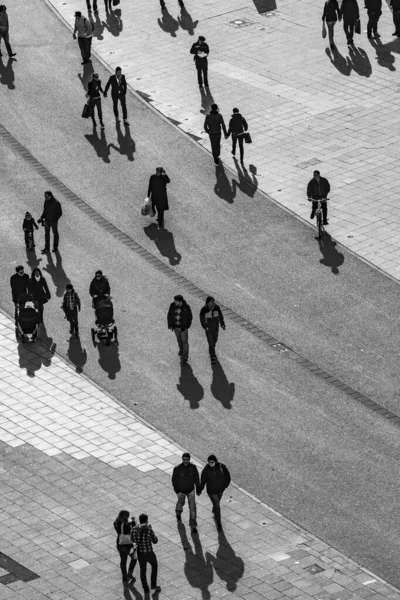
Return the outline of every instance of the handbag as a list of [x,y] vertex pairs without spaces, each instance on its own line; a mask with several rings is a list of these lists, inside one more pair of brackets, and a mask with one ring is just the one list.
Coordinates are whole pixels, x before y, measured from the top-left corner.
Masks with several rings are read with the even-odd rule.
[[252,139],[250,134],[247,130],[244,134],[244,142],[248,144],[252,143]]
[[325,39],[327,35],[327,30],[325,24],[325,22],[323,22],[322,31],[322,38]]
[[121,533],[119,534],[118,541],[119,545],[129,545],[133,544],[133,542],[131,538],[131,534],[125,534],[124,531],[124,527],[125,523],[122,523],[121,526]]
[[360,19],[357,19],[355,26],[355,33],[360,34],[361,34],[361,26]]
[[146,198],[143,205],[141,209],[141,214],[144,216],[148,216],[153,217],[155,216],[155,212],[152,205],[150,198],[146,197]]
[[82,117],[85,118],[90,118],[92,115],[92,108],[90,104],[90,102],[86,102],[83,109],[82,113]]

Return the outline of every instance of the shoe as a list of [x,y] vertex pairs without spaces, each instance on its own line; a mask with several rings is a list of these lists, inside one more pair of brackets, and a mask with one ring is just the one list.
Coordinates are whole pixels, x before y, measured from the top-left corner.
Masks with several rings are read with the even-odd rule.
[[313,211],[310,216],[310,219],[314,219],[315,215],[315,214]]
[[104,123],[100,122],[101,129],[105,129]]
[[376,31],[374,35],[376,39],[377,38],[380,38],[381,37],[379,33],[377,32]]
[[155,586],[151,586],[151,589],[156,592],[160,592],[161,590],[161,586],[157,585]]
[[90,61],[83,61],[82,60],[81,65],[84,65],[88,63]]
[[330,49],[333,51],[335,49],[335,45],[334,44],[330,44]]
[[180,356],[182,356],[183,352],[181,351],[179,351],[178,354]]
[[74,332],[73,328],[71,326],[70,328],[70,334],[72,335]]
[[211,357],[211,364],[216,364],[217,361],[215,356]]
[[132,575],[134,574],[128,573],[128,579],[129,579],[131,583],[135,583],[136,582],[136,578]]
[[222,532],[222,526],[221,525],[217,525],[217,530],[218,532]]
[[177,513],[176,518],[178,522],[181,522],[182,518],[181,520],[181,515],[178,515]]
[[126,119],[124,119],[124,124],[129,126],[129,121]]
[[183,355],[181,359],[182,363],[187,363],[188,359],[188,357],[184,356]]
[[235,152],[231,151],[233,152],[231,152],[232,156],[235,156]]
[[15,54],[17,53],[11,53],[10,55],[9,53],[9,58],[11,58],[17,55]]
[[326,221],[323,221],[323,225],[329,225],[329,223],[326,219]]
[[194,534],[198,534],[198,531],[196,527],[193,527],[192,529],[192,533]]
[[93,127],[95,127],[96,129],[97,125],[97,122],[94,121],[93,123]]
[[214,160],[214,164],[217,166],[219,165],[219,160],[218,158],[215,162]]
[[45,248],[40,252],[43,254],[49,253],[50,251],[50,249],[49,248]]
[[120,123],[120,121],[119,117],[116,117],[115,121],[116,119],[116,123]]
[[209,88],[209,84],[207,83],[206,83],[203,85],[207,88]]
[[55,248],[55,246],[52,250],[53,253],[57,253],[58,252],[58,248]]

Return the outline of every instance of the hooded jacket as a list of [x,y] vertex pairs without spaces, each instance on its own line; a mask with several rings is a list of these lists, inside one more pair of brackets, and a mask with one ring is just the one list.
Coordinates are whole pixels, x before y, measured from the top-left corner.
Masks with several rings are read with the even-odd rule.
[[234,134],[241,134],[247,131],[248,127],[247,123],[243,116],[239,113],[234,113],[231,118],[229,124],[228,133],[228,137],[231,133]]
[[[181,306],[180,321],[180,327],[182,331],[189,329],[192,323],[192,312],[190,307],[184,299]],[[167,318],[168,328],[173,329],[177,326],[175,316],[175,312],[177,308],[175,302],[172,302],[169,308]]]
[[175,493],[180,493],[187,494],[191,492],[196,488],[196,491],[199,492],[200,488],[200,482],[198,470],[194,464],[190,463],[186,466],[183,462],[174,468],[172,478],[172,483]]
[[40,222],[43,221],[51,223],[58,221],[62,214],[62,208],[60,202],[53,196],[49,199],[45,199],[43,212],[39,220]]
[[221,134],[221,126],[225,135],[227,135],[227,132],[223,117],[218,111],[211,111],[206,117],[204,123],[204,128],[206,132],[210,135],[217,134]]
[[347,22],[354,22],[358,20],[360,16],[359,13],[359,9],[358,5],[357,0],[343,0],[340,8],[340,12],[343,16],[343,20]]
[[220,324],[223,329],[225,326],[223,315],[220,308],[216,303],[213,309],[210,309],[207,305],[203,306],[200,312],[200,318],[201,326],[206,330],[217,331]]
[[200,492],[206,487],[208,494],[218,494],[223,492],[229,485],[231,481],[230,473],[225,465],[219,462],[216,462],[213,468],[208,464],[204,467],[201,476]]
[[103,276],[97,280],[95,276],[90,284],[89,293],[92,297],[97,296],[102,296],[110,294],[110,286],[107,277]]
[[14,303],[18,302],[18,299],[21,294],[25,294],[29,292],[29,281],[30,283],[29,275],[25,273],[25,274],[21,276],[17,273],[11,276],[10,282],[12,293],[12,299]]
[[83,16],[79,17],[76,17],[75,22],[74,32],[78,37],[85,38],[89,38],[93,36],[93,28],[89,20]]
[[47,282],[46,280],[39,271],[40,275],[39,281],[34,277],[33,272],[30,281],[30,292],[33,296],[35,300],[41,304],[46,303],[51,297]]

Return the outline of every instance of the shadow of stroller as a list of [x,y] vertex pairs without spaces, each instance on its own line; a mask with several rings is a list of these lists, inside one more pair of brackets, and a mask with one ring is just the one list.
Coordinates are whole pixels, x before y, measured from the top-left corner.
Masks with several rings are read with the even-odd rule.
[[39,329],[38,340],[34,343],[19,343],[18,347],[19,359],[19,365],[22,369],[26,369],[27,375],[30,377],[35,377],[36,371],[40,370],[42,366],[48,367],[51,363],[51,360],[56,350],[56,345],[48,335],[43,323]]
[[325,52],[332,64],[342,75],[349,76],[352,70],[352,64],[350,61],[349,57],[345,57],[338,52],[336,46],[334,51],[332,51],[328,48],[326,48]]
[[210,389],[214,397],[221,403],[224,408],[228,409],[232,409],[232,402],[234,397],[235,391],[235,383],[229,383],[224,371],[219,361],[214,364],[212,364],[213,378]]
[[234,592],[237,588],[237,583],[243,576],[245,568],[244,566],[244,562],[240,557],[236,555],[233,549],[228,542],[224,532],[220,532],[218,536],[219,540],[219,546],[215,557],[211,556],[211,561],[216,573],[220,579],[226,582],[226,589],[231,592]]
[[181,372],[179,382],[176,386],[178,391],[181,393],[185,400],[189,401],[191,409],[196,409],[200,406],[199,402],[204,398],[204,389],[193,373],[191,366],[187,363],[181,362]]
[[48,264],[43,267],[43,271],[46,271],[51,277],[56,288],[56,296],[62,297],[65,291],[65,287],[67,283],[71,283],[65,272],[62,265],[62,258],[58,250],[55,254],[56,258],[56,263],[54,264],[52,253],[48,253],[47,255]]
[[324,258],[320,260],[320,263],[326,266],[331,268],[332,273],[336,275],[339,274],[339,268],[344,262],[344,256],[342,253],[338,252],[336,248],[337,242],[333,240],[331,236],[325,231],[325,232],[321,240],[319,240],[319,244],[320,250]]
[[103,31],[105,29],[115,37],[119,36],[123,29],[123,23],[121,17],[121,9],[115,9],[117,10],[106,12],[106,22],[102,21],[101,25],[103,26]]
[[14,85],[15,77],[13,67],[14,58],[9,58],[5,66],[1,57],[0,58],[0,83],[8,87],[8,89],[13,90],[15,89],[15,83]]
[[108,145],[105,135],[104,129],[101,129],[100,138],[96,127],[93,127],[93,134],[85,134],[85,137],[93,147],[96,152],[98,157],[102,159],[106,163],[110,163],[110,145]]
[[108,375],[109,379],[113,380],[116,378],[116,374],[121,370],[121,365],[119,355],[119,348],[118,344],[114,342],[107,346],[102,342],[97,344],[99,355],[98,362],[100,366]]
[[234,185],[231,186],[231,183],[228,178],[222,163],[222,161],[220,161],[218,166],[216,166],[216,173],[217,181],[214,187],[214,193],[227,202],[233,204],[236,192]]
[[185,525],[181,522],[178,522],[178,530],[181,538],[181,542],[185,555],[185,559],[184,572],[188,582],[192,587],[200,590],[202,595],[202,600],[208,600],[212,597],[208,587],[213,584],[214,575],[213,568],[211,564],[211,556],[207,551],[204,557],[202,546],[198,536],[193,536],[192,540],[194,547],[194,552],[186,533]]
[[107,146],[110,148],[114,148],[121,155],[126,155],[129,161],[134,161],[134,153],[136,149],[135,143],[130,134],[130,130],[129,126],[125,124],[125,135],[123,134],[119,123],[117,123],[116,127],[119,147],[112,143]]
[[182,3],[180,11],[181,14],[177,18],[179,25],[182,29],[187,31],[189,35],[193,36],[195,32],[194,31],[200,21],[194,21],[184,5]]
[[394,66],[395,58],[391,51],[391,47],[390,47],[393,42],[391,42],[388,44],[383,44],[379,38],[369,38],[368,40],[376,52],[376,56],[377,64],[382,67],[387,68],[391,71],[395,71],[396,67]]
[[204,115],[208,115],[211,109],[211,105],[215,103],[215,101],[209,88],[202,87],[198,89],[200,89],[201,99],[201,103],[202,109],[201,107],[200,112]]
[[82,373],[85,365],[87,361],[87,354],[86,350],[82,348],[82,346],[80,338],[72,334],[69,341],[69,347],[67,352],[68,360],[75,365],[77,373]]
[[[249,196],[254,197],[258,187],[258,181],[256,177],[257,169],[254,165],[249,165],[249,172],[244,165],[245,164],[240,164],[236,158],[234,158],[235,166],[238,175],[239,181],[233,180],[232,184],[235,196],[237,189]],[[249,173],[250,170],[251,176]]]
[[155,244],[161,255],[166,257],[171,265],[176,265],[180,263],[182,257],[176,249],[175,246],[173,234],[166,229],[159,229],[155,223],[153,223],[143,229],[145,233]]
[[88,84],[91,79],[91,77],[94,72],[94,70],[92,62],[90,61],[83,66],[83,70],[82,74],[78,72],[78,77],[86,93],[88,88]]
[[161,29],[167,33],[170,33],[171,37],[176,37],[176,33],[179,28],[179,22],[171,16],[166,7],[162,13],[162,19],[158,18],[158,23]]
[[372,67],[368,56],[365,50],[359,47],[353,46],[349,46],[349,55],[350,59],[353,69],[358,75],[366,77],[370,77],[372,73]]

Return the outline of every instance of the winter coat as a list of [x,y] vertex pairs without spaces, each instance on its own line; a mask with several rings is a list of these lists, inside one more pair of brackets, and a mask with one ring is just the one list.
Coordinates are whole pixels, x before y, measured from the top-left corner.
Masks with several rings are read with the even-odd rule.
[[34,227],[37,231],[38,227],[38,226],[33,218],[29,219],[27,219],[25,218],[23,222],[23,230],[29,231],[33,231]]
[[210,135],[215,134],[221,134],[221,128],[222,127],[224,134],[227,135],[227,132],[223,117],[218,111],[211,111],[206,117],[204,124],[204,128],[206,132]]
[[50,223],[58,221],[62,214],[62,208],[60,202],[55,198],[45,199],[43,212],[39,220],[39,221],[43,221]]
[[228,137],[231,133],[234,134],[241,134],[245,131],[247,131],[248,127],[247,123],[243,116],[239,113],[234,113],[231,118],[229,124],[228,133]]
[[14,303],[18,302],[18,299],[21,294],[29,293],[29,284],[30,280],[29,275],[25,273],[22,277],[16,273],[10,277],[10,282],[12,294],[12,299]]
[[200,482],[198,470],[194,464],[190,463],[186,465],[183,463],[174,468],[172,478],[172,483],[175,493],[182,493],[187,494],[191,492],[196,488],[196,492],[200,490]]
[[110,286],[107,277],[103,276],[99,279],[96,279],[96,276],[91,282],[89,290],[89,294],[93,297],[98,296],[110,295]]
[[219,494],[223,492],[229,485],[231,480],[230,474],[227,468],[224,464],[217,462],[213,468],[207,464],[204,468],[201,475],[201,479],[200,492],[207,486],[207,494]]
[[307,194],[308,198],[313,198],[311,199],[317,200],[322,198],[326,198],[330,191],[330,185],[327,179],[321,176],[319,183],[315,178],[311,179],[308,185],[307,190]]
[[194,60],[197,68],[203,68],[207,66],[208,62],[207,57],[199,57],[197,52],[201,52],[209,54],[209,47],[207,43],[203,42],[195,42],[191,48],[190,53],[195,55]]
[[219,306],[216,303],[213,309],[209,309],[207,305],[202,308],[200,312],[200,319],[201,325],[205,330],[218,331],[220,325],[225,328],[224,318],[223,317],[222,312]]
[[359,19],[360,15],[359,14],[359,9],[358,5],[357,0],[343,0],[340,9],[342,15],[345,22],[351,22],[349,23],[355,22]]
[[33,275],[30,279],[30,292],[38,303],[43,304],[47,302],[51,297],[51,296],[46,279],[42,275],[38,281],[37,281]]
[[83,17],[77,17],[75,20],[74,34],[77,34],[78,37],[89,38],[93,36],[93,28],[90,21],[86,18],[82,16]]
[[90,99],[96,99],[101,97],[101,96],[100,92],[103,93],[103,89],[101,84],[101,80],[96,80],[94,79],[88,82],[88,90],[87,95],[88,95]]
[[[181,309],[180,322],[180,327],[182,331],[190,328],[192,321],[192,312],[190,307],[184,300],[180,308]],[[172,302],[169,308],[167,318],[168,328],[172,329],[176,327],[175,315],[175,311],[177,307],[175,303],[176,302]]]
[[367,10],[369,15],[371,13],[381,15],[382,13],[382,0],[364,0],[365,7]]
[[8,17],[7,13],[2,11],[1,13],[0,11],[0,31],[3,32],[8,32],[9,30],[9,24]]
[[166,174],[162,175],[153,174],[150,178],[149,182],[148,193],[148,197],[151,198],[152,204],[154,208],[154,206],[159,210],[169,210],[167,192],[166,185],[171,182],[169,178]]
[[322,19],[328,22],[335,22],[339,19],[340,21],[342,17],[337,0],[328,0],[325,2],[324,9]]

